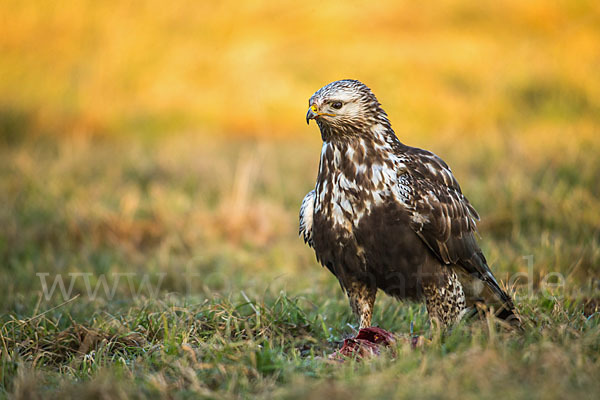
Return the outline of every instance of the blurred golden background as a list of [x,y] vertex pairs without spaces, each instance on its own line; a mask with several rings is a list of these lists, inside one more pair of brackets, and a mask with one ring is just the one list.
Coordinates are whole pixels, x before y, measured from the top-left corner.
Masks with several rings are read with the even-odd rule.
[[0,5],[0,122],[5,139],[18,133],[8,132],[15,126],[58,136],[144,134],[189,131],[206,134],[282,138],[310,134],[302,124],[309,95],[328,82],[343,78],[360,79],[372,88],[388,112],[399,136],[423,137],[489,134],[496,131],[542,132],[572,135],[595,135],[600,121],[600,4],[595,1],[555,1],[532,0],[408,2],[385,0],[366,7],[365,2],[281,1],[102,1],[70,0],[65,2],[4,0]]
[[[448,162],[471,201],[481,213],[482,245],[499,279],[527,268],[522,256],[534,255],[536,272],[560,271],[570,275],[575,288],[598,274],[600,262],[600,184],[600,3],[593,1],[482,1],[400,2],[385,0],[369,6],[357,1],[329,2],[144,1],[140,2],[70,0],[65,2],[7,0],[0,3],[0,261],[16,278],[0,287],[8,311],[40,289],[33,275],[44,268],[50,273],[180,271],[191,266],[205,274],[218,273],[220,284],[196,287],[206,293],[238,287],[256,291],[279,275],[282,288],[293,281],[293,293],[308,289],[318,280],[325,286],[315,292],[329,292],[336,280],[316,265],[313,253],[297,238],[298,208],[303,197],[314,185],[321,139],[317,127],[304,124],[308,98],[321,86],[339,78],[357,78],[371,87],[385,108],[401,141],[434,151]],[[164,290],[177,290],[187,282],[172,274]]]
[[[600,0],[394,1],[231,1],[1,0],[0,5],[0,396],[53,398],[98,398],[190,397],[217,398],[387,398],[426,396],[441,398],[587,398],[599,391],[600,291]],[[432,335],[435,345],[414,352],[406,348],[387,361],[336,366],[322,361],[348,336],[355,321],[336,279],[316,262],[313,251],[298,237],[298,211],[304,195],[315,186],[321,141],[317,125],[304,122],[310,96],[323,85],[342,78],[356,78],[371,87],[383,105],[401,142],[433,151],[450,165],[466,196],[481,215],[479,243],[497,279],[508,286],[529,327],[523,336],[497,332],[490,321],[456,326],[444,340],[429,325],[424,304],[400,302],[380,294],[372,322],[392,332]]]

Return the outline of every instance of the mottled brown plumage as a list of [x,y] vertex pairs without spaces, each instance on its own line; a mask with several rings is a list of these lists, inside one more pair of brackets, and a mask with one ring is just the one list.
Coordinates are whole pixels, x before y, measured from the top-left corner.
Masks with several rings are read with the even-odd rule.
[[320,129],[323,141],[316,186],[303,200],[300,213],[300,234],[315,251],[318,261],[335,275],[349,298],[350,304],[362,327],[370,326],[377,288],[400,299],[425,300],[430,317],[445,326],[460,319],[467,309],[478,303],[493,307],[500,318],[519,321],[511,298],[500,287],[490,270],[474,236],[478,214],[462,193],[459,185],[446,163],[433,153],[404,145],[397,138],[384,110],[368,87],[354,79],[334,82],[320,89],[310,99],[307,120],[315,119]]

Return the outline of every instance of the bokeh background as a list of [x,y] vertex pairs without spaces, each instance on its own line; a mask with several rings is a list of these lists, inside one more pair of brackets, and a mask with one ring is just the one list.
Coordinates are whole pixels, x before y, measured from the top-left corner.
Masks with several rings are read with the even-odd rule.
[[[308,97],[321,86],[333,80],[350,77],[364,81],[375,90],[391,116],[397,131],[402,137],[481,136],[500,130],[523,134],[560,131],[562,136],[590,136],[598,121],[599,87],[598,6],[592,1],[504,1],[494,2],[444,1],[428,4],[384,0],[368,7],[361,2],[238,2],[152,1],[132,2],[71,0],[60,5],[51,1],[10,1],[3,1],[0,70],[3,125],[16,118],[29,129],[58,136],[152,134],[187,130],[211,135],[289,138],[310,134],[301,124]],[[3,130],[3,136],[17,135]]]
[[[297,237],[298,208],[304,195],[314,187],[321,141],[317,126],[304,123],[308,100],[314,91],[334,80],[354,77],[370,86],[383,104],[401,141],[434,151],[449,163],[467,196],[482,215],[480,243],[497,277],[507,283],[516,272],[529,274],[523,285],[514,288],[524,301],[530,295],[566,298],[586,318],[598,311],[600,264],[600,1],[521,0],[419,2],[382,0],[369,5],[358,1],[183,1],[3,0],[0,4],[0,313],[4,321],[28,318],[65,301],[58,291],[46,299],[38,273],[48,273],[48,282],[61,275],[69,288],[69,274],[88,274],[93,288],[104,275],[111,286],[115,273],[132,274],[136,287],[148,276],[162,302],[155,314],[179,318],[171,303],[224,305],[218,301],[274,301],[281,293],[300,298],[298,307],[316,318],[339,339],[353,319],[335,279],[315,262],[313,252]],[[56,321],[45,325],[48,344],[59,340],[49,333],[69,329],[70,320],[119,332],[114,321],[122,319],[125,326],[162,343],[162,320],[148,328],[128,311],[131,306],[147,310],[148,290],[135,297],[125,282],[115,286],[115,295],[89,298],[85,282],[78,278],[69,297],[80,294],[78,299],[44,316]],[[381,295],[374,322],[401,331],[427,328],[425,308],[400,304]],[[577,344],[572,347],[531,350],[534,360],[561,356],[547,365],[579,365],[578,379],[594,374],[595,353]],[[572,383],[557,367],[531,379],[552,394],[552,381],[564,389]],[[507,373],[496,384],[505,388],[524,372],[512,369],[510,360],[500,360]],[[256,365],[231,361],[227,365],[241,380]],[[544,288],[544,276],[553,271],[564,277],[564,285]],[[422,380],[423,387],[445,394],[446,380]],[[532,309],[563,310],[554,303],[532,302]],[[198,368],[218,380],[232,374]],[[22,343],[41,327],[22,329]],[[233,353],[245,360],[248,349],[245,344]],[[461,365],[469,365],[470,352],[455,361]],[[219,312],[212,311],[215,324],[221,330]],[[36,357],[40,348],[30,347],[31,357]],[[327,342],[326,336],[305,343]]]
[[[3,280],[4,309],[9,311],[41,289],[34,273],[179,271],[191,267],[216,280],[217,289],[238,279],[237,286],[252,288],[279,275],[281,287],[292,281],[296,290],[307,290],[316,279],[328,285],[335,281],[317,266],[311,253],[296,236],[298,207],[305,193],[314,186],[320,143],[318,129],[303,122],[309,96],[322,85],[339,78],[356,78],[368,84],[382,101],[402,142],[436,151],[452,166],[467,195],[482,213],[482,245],[501,277],[527,269],[523,257],[533,255],[536,277],[552,270],[571,275],[573,286],[596,285],[599,268],[600,84],[600,6],[594,1],[506,1],[494,2],[444,1],[435,4],[383,1],[368,7],[360,2],[190,2],[44,1],[8,1],[0,5],[2,20],[0,39],[0,204],[0,255],[3,268],[23,279]],[[164,290],[177,290],[185,281],[173,273]]]
[[[383,1],[366,8],[362,2],[201,2],[187,1],[103,2],[72,0],[67,3],[6,1],[1,4],[0,65],[0,139],[2,155],[2,265],[29,276],[37,270],[140,268],[174,268],[185,259],[224,257],[246,252],[252,256],[245,267],[279,273],[302,270],[313,255],[295,237],[298,204],[314,184],[320,141],[316,126],[306,127],[304,117],[309,96],[322,85],[342,77],[363,80],[380,97],[402,142],[432,149],[450,163],[472,202],[482,211],[482,237],[499,237],[495,245],[512,249],[511,257],[484,240],[500,270],[518,271],[526,267],[519,257],[534,254],[538,269],[568,271],[572,267],[554,265],[537,252],[545,246],[567,252],[567,263],[583,262],[583,277],[598,262],[600,111],[600,7],[594,1],[506,1],[496,2],[444,1],[434,4]],[[22,293],[15,282],[6,283],[10,296]],[[89,258],[110,254],[103,268]],[[312,264],[308,280],[326,274]],[[292,248],[302,262],[288,256]],[[41,259],[32,261],[28,249]],[[280,254],[274,263],[267,255]],[[168,261],[180,254],[180,262]]]

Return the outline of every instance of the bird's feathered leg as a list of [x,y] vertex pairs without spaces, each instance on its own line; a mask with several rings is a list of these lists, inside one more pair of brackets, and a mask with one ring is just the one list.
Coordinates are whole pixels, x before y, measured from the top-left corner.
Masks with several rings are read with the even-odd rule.
[[374,285],[370,285],[363,282],[353,282],[346,286],[346,290],[353,313],[355,314],[359,321],[360,329],[370,327],[372,318],[374,302],[375,302],[377,289]]
[[461,284],[455,272],[448,268],[444,268],[439,276],[434,280],[423,283],[423,291],[426,301],[426,305],[431,323],[437,323],[442,327],[446,327],[460,320],[466,312],[466,304],[465,295]]

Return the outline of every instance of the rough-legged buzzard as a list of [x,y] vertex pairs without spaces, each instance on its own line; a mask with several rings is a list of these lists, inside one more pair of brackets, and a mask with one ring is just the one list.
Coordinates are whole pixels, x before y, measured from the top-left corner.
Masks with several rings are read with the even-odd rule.
[[356,80],[341,80],[329,84],[318,90],[310,99],[306,120],[316,119],[323,141],[316,186],[303,200],[300,212],[300,235],[315,251],[318,261],[335,275],[349,298],[352,309],[359,319],[361,328],[370,326],[377,289],[400,299],[425,300],[430,319],[445,325],[453,323],[478,303],[494,309],[498,317],[518,323],[519,319],[511,298],[500,286],[491,271],[474,236],[479,215],[462,193],[459,185],[446,163],[432,152],[405,145],[398,140],[381,105],[368,87]]

